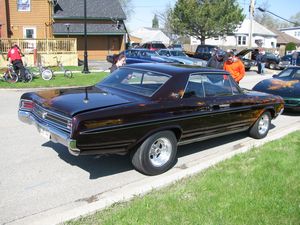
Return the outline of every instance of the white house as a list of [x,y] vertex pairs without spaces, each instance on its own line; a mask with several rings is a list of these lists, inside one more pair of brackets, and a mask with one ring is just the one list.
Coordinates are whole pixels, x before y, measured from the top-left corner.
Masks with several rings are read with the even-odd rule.
[[165,35],[160,29],[150,28],[142,27],[137,30],[130,33],[130,35],[137,37],[142,39],[142,43],[144,43],[152,41],[160,41],[166,45],[169,45],[170,43],[170,38]]
[[298,39],[299,41],[300,39],[300,26],[297,27],[283,28],[279,30],[289,35]]
[[[218,45],[216,46],[241,47],[248,47],[250,39],[250,31],[251,23],[250,19],[245,19],[243,22],[236,30],[233,34],[224,37],[220,37],[220,36],[208,39],[205,40],[205,44]],[[268,29],[257,22],[253,20],[252,27],[252,42],[251,47],[259,47],[260,43],[262,45],[260,47],[269,48],[275,48],[277,43],[277,35]],[[195,45],[200,44],[200,40],[192,37],[191,40],[191,45]]]

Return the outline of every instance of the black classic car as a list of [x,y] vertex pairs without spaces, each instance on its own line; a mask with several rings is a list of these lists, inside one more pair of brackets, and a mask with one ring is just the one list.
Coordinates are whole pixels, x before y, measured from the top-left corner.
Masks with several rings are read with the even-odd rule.
[[284,99],[285,103],[285,108],[289,109],[300,110],[300,66],[291,66],[282,71],[277,75],[273,75],[273,78],[269,79],[266,79],[261,81],[253,87],[253,90],[269,93],[278,95],[282,97]]
[[50,140],[67,146],[70,153],[74,155],[101,154],[130,154],[132,163],[137,170],[145,174],[152,175],[163,173],[173,166],[176,158],[177,146],[232,133],[246,131],[254,138],[262,138],[266,136],[270,127],[270,121],[278,116],[283,109],[283,101],[281,97],[268,94],[241,89],[227,72],[210,68],[204,68],[179,64],[175,65],[150,63],[142,63],[123,66],[111,74],[105,79],[93,86],[77,88],[50,90],[26,93],[21,96],[18,114],[21,121],[35,125],[41,134]]

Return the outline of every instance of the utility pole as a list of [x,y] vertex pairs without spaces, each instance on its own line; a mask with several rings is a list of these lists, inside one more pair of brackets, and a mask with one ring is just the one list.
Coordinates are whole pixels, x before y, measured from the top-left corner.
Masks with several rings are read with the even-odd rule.
[[252,44],[253,28],[253,19],[255,4],[255,0],[251,0],[250,2],[249,11],[250,24],[249,28],[250,26],[249,31],[249,42],[248,44],[249,48],[252,48]]

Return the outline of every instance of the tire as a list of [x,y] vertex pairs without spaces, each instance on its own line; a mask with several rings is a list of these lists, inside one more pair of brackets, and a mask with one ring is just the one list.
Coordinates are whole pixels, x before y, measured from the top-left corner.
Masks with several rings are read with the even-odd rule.
[[41,75],[44,80],[51,80],[53,76],[53,72],[49,69],[44,69],[46,70],[43,70]]
[[65,70],[64,75],[64,76],[68,78],[72,78],[73,76],[72,72],[69,70]]
[[266,111],[260,116],[250,129],[249,131],[249,135],[254,138],[257,139],[261,139],[265,137],[267,135],[270,128],[271,122],[271,116],[270,112]]
[[172,167],[175,161],[176,156],[177,152],[177,140],[173,132],[169,131],[162,131],[154,134],[147,138],[141,145],[132,155],[131,161],[136,170],[137,170],[144,174],[149,175],[155,175],[163,173]]
[[269,69],[275,70],[276,69],[276,65],[274,63],[270,63],[269,65]]
[[7,72],[4,74],[4,78],[6,82],[10,83],[14,83],[18,82],[19,78],[18,75],[14,72],[7,73]]
[[26,70],[25,71],[25,81],[27,82],[31,82],[33,78],[33,75],[30,71]]

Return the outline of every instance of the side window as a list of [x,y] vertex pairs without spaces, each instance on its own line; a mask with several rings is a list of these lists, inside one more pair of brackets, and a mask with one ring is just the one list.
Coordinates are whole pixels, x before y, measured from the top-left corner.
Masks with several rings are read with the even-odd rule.
[[191,75],[188,82],[186,87],[184,96],[182,97],[186,98],[193,97],[193,96],[200,97],[204,97],[204,92],[202,80],[202,75]]
[[232,90],[232,86],[230,81],[230,77],[226,74],[209,74],[207,75],[203,75],[203,84],[204,88],[205,96],[209,97],[220,96],[229,96],[233,95],[234,91]]
[[163,56],[167,55],[167,51],[162,50],[158,52],[160,53],[159,54]]
[[293,69],[287,69],[283,71],[279,74],[279,76],[280,78],[289,77],[293,71]]
[[299,69],[295,71],[293,78],[296,79],[300,80],[300,69]]

